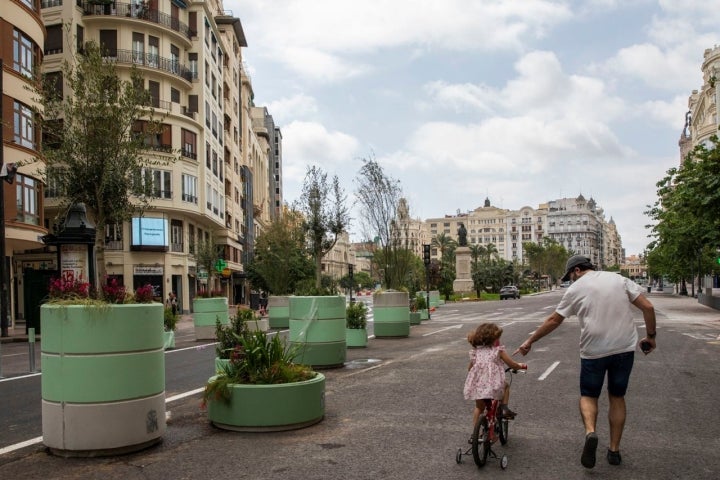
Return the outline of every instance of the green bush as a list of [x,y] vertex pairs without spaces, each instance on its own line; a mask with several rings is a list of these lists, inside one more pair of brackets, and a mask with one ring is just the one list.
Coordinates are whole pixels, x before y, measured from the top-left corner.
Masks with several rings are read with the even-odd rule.
[[165,331],[175,331],[177,323],[179,319],[179,315],[177,313],[173,314],[172,309],[168,307],[164,309],[164,325]]
[[418,311],[419,310],[423,310],[427,309],[427,303],[425,297],[421,295],[418,295],[415,299],[415,305]]
[[367,306],[362,302],[355,302],[349,304],[346,308],[346,328],[353,329],[361,329],[366,328],[367,322]]

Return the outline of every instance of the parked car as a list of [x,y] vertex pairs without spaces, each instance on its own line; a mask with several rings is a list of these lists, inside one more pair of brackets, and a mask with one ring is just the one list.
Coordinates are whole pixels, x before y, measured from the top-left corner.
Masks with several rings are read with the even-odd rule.
[[519,289],[515,286],[503,286],[500,291],[500,300],[508,299],[512,298],[513,299],[520,299]]

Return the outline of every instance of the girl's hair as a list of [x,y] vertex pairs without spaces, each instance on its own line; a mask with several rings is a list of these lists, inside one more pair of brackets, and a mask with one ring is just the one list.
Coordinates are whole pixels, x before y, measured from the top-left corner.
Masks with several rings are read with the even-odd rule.
[[501,335],[503,330],[494,323],[483,323],[476,328],[476,330],[469,333],[467,338],[469,343],[474,347],[481,346],[492,346]]

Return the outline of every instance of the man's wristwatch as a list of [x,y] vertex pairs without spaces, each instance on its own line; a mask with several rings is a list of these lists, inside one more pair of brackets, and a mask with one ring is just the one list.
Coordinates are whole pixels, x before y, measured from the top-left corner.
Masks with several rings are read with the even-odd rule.
[[651,332],[646,332],[646,337],[650,339],[655,339],[656,335],[656,332],[650,333]]

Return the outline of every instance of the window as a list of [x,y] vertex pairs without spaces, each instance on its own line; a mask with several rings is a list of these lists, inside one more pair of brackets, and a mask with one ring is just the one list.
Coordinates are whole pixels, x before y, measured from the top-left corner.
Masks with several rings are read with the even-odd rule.
[[34,67],[37,63],[35,50],[36,51],[33,41],[22,32],[14,28],[13,33],[13,67],[17,72],[32,79]]
[[189,58],[188,56],[189,64],[189,69],[191,73],[191,78],[194,80],[198,78],[198,54],[196,53],[189,53]]
[[188,227],[189,243],[189,253],[194,255],[195,251],[195,229],[193,225],[189,223]]
[[217,153],[216,151],[212,151],[212,168],[213,174],[217,176],[218,174],[218,158]]
[[28,148],[35,149],[36,147],[33,111],[28,106],[17,101],[13,101],[14,121],[14,142]]
[[174,88],[171,88],[171,93],[170,95],[172,104],[173,103],[180,103],[180,91]]
[[144,146],[152,150],[168,152],[172,150],[172,127],[168,124],[161,124],[151,129],[147,121],[137,121],[133,127],[133,133],[134,135],[143,137]]
[[145,47],[144,34],[135,32],[132,32],[132,55],[133,63],[144,64],[145,58],[144,45]]
[[183,252],[183,226],[182,221],[173,219],[171,222],[171,230],[170,234],[171,236],[170,240],[171,244],[171,251],[178,252]]
[[209,129],[211,125],[210,121],[211,117],[211,113],[209,105],[209,104],[206,100],[205,105],[205,115],[206,125]]
[[76,50],[79,54],[83,51],[84,47],[84,29],[83,27],[78,25],[76,29]]
[[35,225],[39,225],[39,219],[38,206],[39,202],[37,189],[38,183],[35,179],[23,175],[17,174],[16,179],[17,221],[20,222]]
[[183,156],[195,160],[197,160],[196,142],[197,136],[195,133],[185,129],[181,129],[182,154]]
[[210,145],[207,141],[206,144],[206,167],[209,168],[211,167],[211,150]]
[[122,235],[122,224],[118,223],[112,223],[106,225],[105,230],[106,234],[105,243],[105,248],[109,250],[123,250]]
[[143,169],[143,179],[145,183],[149,182],[151,189],[151,195],[155,198],[171,199],[172,197],[171,185],[172,181],[172,172],[170,171],[147,169]]
[[148,39],[148,54],[147,63],[149,66],[157,68],[159,64],[159,37],[149,36]]
[[171,72],[175,74],[179,74],[179,55],[180,55],[178,46],[172,45],[170,46],[171,58]]
[[62,99],[63,97],[64,89],[63,76],[62,72],[49,72],[45,74],[45,85],[48,89],[51,95],[56,99]]
[[197,178],[192,175],[182,174],[182,201],[192,203],[197,205],[198,201],[197,194]]
[[103,54],[104,55],[110,57],[117,57],[117,30],[100,30],[100,44]]
[[150,95],[151,101],[151,105],[156,108],[160,108],[160,83],[155,81],[150,80],[148,83],[148,88]]
[[52,54],[63,53],[63,29],[62,24],[52,25],[46,26],[47,35],[46,35],[44,51],[46,55]]

